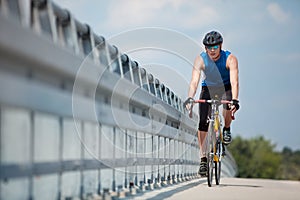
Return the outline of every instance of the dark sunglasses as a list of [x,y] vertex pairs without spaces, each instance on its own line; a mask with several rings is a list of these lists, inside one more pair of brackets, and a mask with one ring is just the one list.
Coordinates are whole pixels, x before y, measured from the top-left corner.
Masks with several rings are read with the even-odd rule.
[[205,47],[209,50],[213,50],[211,49],[217,50],[219,47],[219,45],[214,45],[216,46],[207,46]]

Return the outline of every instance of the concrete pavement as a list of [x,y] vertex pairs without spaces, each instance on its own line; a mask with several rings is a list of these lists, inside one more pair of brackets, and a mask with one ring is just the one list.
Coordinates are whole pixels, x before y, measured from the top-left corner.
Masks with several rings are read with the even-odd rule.
[[217,200],[221,199],[224,200],[258,200],[262,199],[267,200],[271,199],[274,200],[296,200],[300,199],[300,181],[283,181],[279,180],[257,179],[228,178],[222,178],[220,186],[213,185],[210,189],[207,185],[206,178],[200,178],[202,179],[197,179],[183,183],[177,184],[171,186],[148,192],[143,195],[139,197],[135,197],[134,199],[158,199],[179,200],[183,199],[188,200],[194,199]]

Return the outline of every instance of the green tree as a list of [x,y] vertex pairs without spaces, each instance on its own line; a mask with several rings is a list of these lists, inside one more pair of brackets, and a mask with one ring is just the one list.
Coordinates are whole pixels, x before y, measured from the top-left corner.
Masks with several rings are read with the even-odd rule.
[[276,178],[283,179],[296,180],[300,180],[300,152],[299,150],[294,152],[289,148],[288,147],[284,147],[281,154],[282,158],[282,160],[278,173],[278,177]]
[[274,150],[276,146],[274,145],[268,140],[261,136],[249,139],[244,139],[239,136],[234,139],[232,143],[229,147],[229,149],[233,155],[239,168],[238,177],[255,178],[277,178],[279,168],[281,163],[281,159],[282,159],[281,155]]

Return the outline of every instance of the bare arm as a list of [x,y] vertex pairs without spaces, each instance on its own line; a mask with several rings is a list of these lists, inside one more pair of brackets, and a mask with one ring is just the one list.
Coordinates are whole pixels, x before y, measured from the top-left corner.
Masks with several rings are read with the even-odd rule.
[[232,91],[232,99],[238,100],[239,92],[239,75],[238,62],[237,58],[233,55],[232,54],[228,57],[227,62],[227,66],[230,71],[230,80]]
[[195,96],[198,86],[200,79],[201,71],[204,67],[204,63],[202,58],[199,56],[197,56],[194,62],[194,64],[192,72],[192,76],[189,87],[188,96],[189,97],[193,98]]

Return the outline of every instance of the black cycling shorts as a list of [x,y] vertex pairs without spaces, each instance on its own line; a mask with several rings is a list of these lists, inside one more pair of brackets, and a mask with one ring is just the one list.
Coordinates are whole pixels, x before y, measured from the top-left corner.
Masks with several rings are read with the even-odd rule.
[[[202,86],[201,94],[200,95],[200,99],[206,99],[208,100],[216,96],[217,95],[219,99],[226,100],[232,100],[231,84],[228,85],[223,86],[219,87],[214,87]],[[202,103],[200,104],[199,105],[199,115],[200,119],[199,123],[198,130],[203,131],[208,131],[208,128],[209,124],[207,118],[208,120],[208,115],[211,111],[211,107],[210,104],[206,103]],[[229,110],[230,110],[229,106],[226,104],[224,104],[223,107],[224,109]]]

